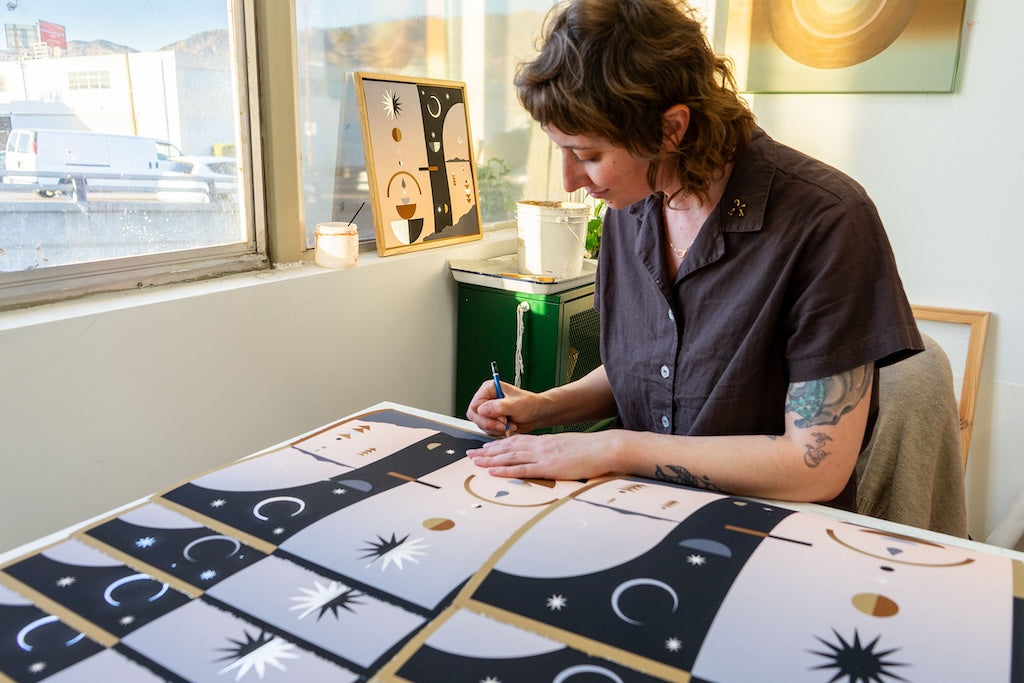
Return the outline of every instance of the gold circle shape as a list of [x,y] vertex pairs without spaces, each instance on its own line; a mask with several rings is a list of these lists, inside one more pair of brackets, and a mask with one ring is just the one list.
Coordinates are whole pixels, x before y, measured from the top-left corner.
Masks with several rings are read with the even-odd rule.
[[907,27],[917,7],[918,0],[764,0],[769,32],[774,41],[782,51],[795,60],[807,66],[824,69],[844,68],[858,64],[876,56],[891,45]]

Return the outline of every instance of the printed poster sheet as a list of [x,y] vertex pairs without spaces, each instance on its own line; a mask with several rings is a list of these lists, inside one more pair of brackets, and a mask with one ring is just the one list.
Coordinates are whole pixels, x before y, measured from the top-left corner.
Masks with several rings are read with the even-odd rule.
[[753,501],[640,479],[610,478],[586,483],[491,478],[463,456],[486,437],[398,410],[379,410],[340,422],[289,444],[195,477],[71,537],[0,567],[0,680],[356,681],[655,681],[750,681],[764,676],[793,681],[1022,680],[1024,671],[1024,566],[1008,557],[871,529]]

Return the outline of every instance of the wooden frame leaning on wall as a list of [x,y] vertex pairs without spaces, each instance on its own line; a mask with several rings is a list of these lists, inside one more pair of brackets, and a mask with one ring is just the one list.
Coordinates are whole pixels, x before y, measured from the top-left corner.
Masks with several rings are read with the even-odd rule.
[[985,343],[987,334],[990,312],[962,309],[913,305],[912,308],[915,319],[964,325],[969,326],[969,335],[960,394],[958,403],[963,463],[965,470],[967,461],[973,425]]

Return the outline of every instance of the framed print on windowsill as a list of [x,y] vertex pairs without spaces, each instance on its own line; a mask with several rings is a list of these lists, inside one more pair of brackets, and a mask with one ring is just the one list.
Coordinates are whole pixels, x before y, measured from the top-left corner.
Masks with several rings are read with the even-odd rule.
[[472,139],[470,130],[465,84],[460,82],[356,72],[355,77],[378,255],[384,256],[482,238],[482,229]]

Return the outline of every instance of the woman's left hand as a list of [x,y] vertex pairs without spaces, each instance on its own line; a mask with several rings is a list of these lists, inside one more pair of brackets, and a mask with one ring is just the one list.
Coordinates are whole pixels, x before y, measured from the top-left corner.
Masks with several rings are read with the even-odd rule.
[[530,478],[566,480],[588,479],[610,473],[614,470],[614,459],[611,454],[616,450],[612,445],[613,431],[603,431],[598,433],[582,433],[576,432],[539,435],[520,434],[486,443],[480,448],[467,451],[467,455],[477,465],[486,469],[491,475],[524,479]]

